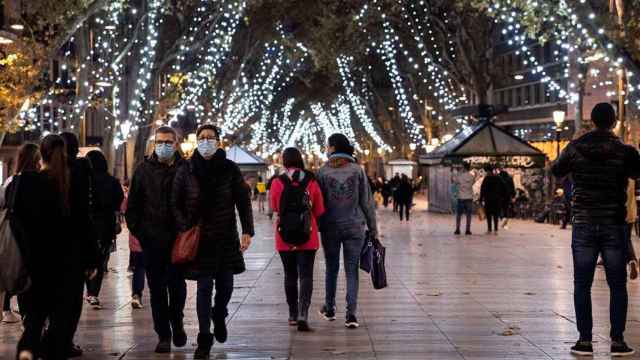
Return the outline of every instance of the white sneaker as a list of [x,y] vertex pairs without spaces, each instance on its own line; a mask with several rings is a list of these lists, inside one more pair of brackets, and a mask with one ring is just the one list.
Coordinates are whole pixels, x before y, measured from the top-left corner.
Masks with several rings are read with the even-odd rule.
[[102,309],[101,303],[100,302],[98,298],[94,296],[88,296],[86,299],[87,301],[93,309],[97,310]]
[[20,317],[19,317],[12,311],[3,311],[2,322],[5,323],[9,324],[12,323],[17,323],[21,321]]

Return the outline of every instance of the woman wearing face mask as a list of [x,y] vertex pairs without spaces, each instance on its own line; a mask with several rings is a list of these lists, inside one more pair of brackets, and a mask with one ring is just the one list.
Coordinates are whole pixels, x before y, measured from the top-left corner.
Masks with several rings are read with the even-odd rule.
[[[227,159],[225,151],[220,147],[219,131],[214,125],[203,125],[197,131],[197,148],[188,164],[179,170],[173,185],[172,206],[179,231],[184,232],[198,225],[201,229],[198,252],[193,262],[185,266],[185,275],[188,279],[197,281],[197,312],[199,324],[198,345],[194,356],[195,360],[208,358],[214,339],[223,344],[228,337],[225,320],[228,314],[227,307],[232,294],[234,276],[245,271],[243,252],[248,249],[254,234],[253,221],[249,186],[245,182],[238,166],[233,162]],[[238,235],[235,210],[238,210],[243,232],[241,239]],[[212,298],[214,281],[216,290],[213,309]],[[211,331],[211,319],[215,327],[212,335]]]

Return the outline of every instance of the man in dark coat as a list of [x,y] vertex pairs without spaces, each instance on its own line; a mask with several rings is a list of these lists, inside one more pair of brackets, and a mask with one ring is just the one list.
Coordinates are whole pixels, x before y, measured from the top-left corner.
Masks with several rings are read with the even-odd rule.
[[72,229],[73,255],[69,258],[84,259],[84,261],[76,263],[76,268],[69,274],[63,278],[62,291],[68,295],[68,311],[72,326],[68,331],[67,337],[70,346],[69,357],[82,356],[82,350],[72,342],[81,316],[84,298],[84,284],[87,277],[94,278],[99,263],[98,240],[94,232],[91,215],[94,211],[92,202],[95,197],[94,191],[95,187],[91,164],[86,158],[77,158],[79,151],[79,142],[77,136],[72,133],[62,133],[61,136],[65,141],[69,166],[71,172],[69,197],[71,221],[74,225]]
[[503,181],[499,176],[494,174],[494,167],[488,164],[485,168],[486,175],[481,186],[480,201],[484,208],[486,216],[488,228],[488,234],[492,233],[492,225],[494,233],[498,234],[498,220],[504,204],[504,200],[507,195],[506,187]]
[[170,201],[172,185],[178,168],[184,165],[184,161],[176,150],[177,138],[175,131],[168,127],[161,127],[155,133],[155,152],[143,161],[137,168],[132,178],[126,214],[127,225],[132,235],[139,240],[144,252],[146,270],[150,293],[150,299],[154,328],[159,337],[159,342],[155,350],[158,354],[171,352],[171,338],[175,346],[180,347],[186,345],[187,339],[183,324],[183,313],[187,293],[185,280],[181,273],[171,262],[171,251],[177,235],[177,231],[174,218],[172,214]]
[[625,238],[626,218],[626,197],[629,178],[637,178],[640,174],[640,157],[636,149],[623,143],[612,131],[616,121],[615,109],[609,103],[600,103],[592,109],[591,117],[596,129],[573,141],[566,147],[552,167],[553,174],[560,178],[570,175],[573,181],[572,204],[573,220],[572,250],[574,265],[574,297],[577,325],[580,336],[576,345],[571,348],[571,353],[579,355],[592,355],[592,318],[591,289],[598,256],[602,255],[607,280],[610,290],[611,356],[624,356],[631,355],[635,352],[625,344],[623,335],[626,323],[628,300],[626,284],[626,270],[628,251],[628,244]]

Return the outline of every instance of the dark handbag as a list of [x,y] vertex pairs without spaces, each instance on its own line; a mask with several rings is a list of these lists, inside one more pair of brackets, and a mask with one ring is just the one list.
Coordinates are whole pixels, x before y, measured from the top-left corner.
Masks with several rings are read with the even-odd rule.
[[378,239],[371,237],[367,232],[365,243],[361,252],[360,263],[360,268],[364,271],[371,274],[372,281],[374,289],[382,289],[387,287],[387,282],[385,265],[386,249]]
[[200,225],[197,225],[187,231],[179,234],[172,250],[172,263],[176,265],[185,264],[194,260],[198,252],[200,236]]

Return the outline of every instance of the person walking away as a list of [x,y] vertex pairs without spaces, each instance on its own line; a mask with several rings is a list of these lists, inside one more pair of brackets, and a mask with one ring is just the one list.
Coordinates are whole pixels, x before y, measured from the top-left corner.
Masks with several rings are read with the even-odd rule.
[[299,150],[295,148],[286,148],[281,155],[286,172],[273,181],[270,200],[271,206],[279,216],[275,225],[276,249],[279,253],[283,264],[285,274],[284,279],[286,297],[289,308],[289,326],[298,326],[298,331],[311,331],[308,322],[308,316],[313,290],[313,275],[315,256],[320,244],[319,240],[317,220],[325,211],[323,197],[319,186],[313,174],[305,169],[303,158]]
[[176,150],[177,136],[171,127],[159,127],[155,133],[155,151],[141,163],[134,172],[129,193],[127,210],[125,215],[128,228],[135,238],[139,240],[143,252],[150,297],[150,302],[154,328],[159,338],[155,353],[171,353],[171,339],[176,347],[184,347],[187,342],[187,336],[184,329],[183,314],[187,294],[186,283],[181,271],[171,263],[171,252],[178,232],[170,201],[173,183],[177,170],[186,163]]
[[[0,208],[4,208],[6,205],[5,193],[7,188],[12,181],[14,177],[24,172],[36,172],[40,171],[40,165],[41,157],[38,145],[31,143],[25,143],[18,149],[17,158],[17,162],[14,174],[8,178],[0,189]],[[2,323],[9,324],[16,323],[21,320],[11,308],[11,302],[12,294],[5,293],[4,298],[2,312],[0,315],[0,319]],[[21,309],[22,307],[20,301],[18,304]]]
[[[71,212],[70,175],[63,138],[57,135],[48,135],[41,141],[42,171],[25,170],[15,175],[6,192],[6,199],[13,199],[13,208],[16,222],[12,221],[12,226],[25,256],[25,263],[31,279],[31,287],[24,293],[19,295],[24,317],[24,330],[17,346],[17,360],[29,360],[43,357],[49,359],[66,359],[70,357],[69,352],[76,321],[73,315],[75,309],[69,305],[78,294],[69,292],[70,288],[67,282],[70,277],[76,279],[75,271],[84,264],[84,259],[78,256],[74,247],[78,245],[75,238],[69,233],[69,229],[81,225],[74,222]],[[45,340],[42,335],[47,318],[49,322]]]
[[452,179],[449,190],[450,190],[451,198],[451,213],[457,217],[457,204],[459,193],[459,187],[457,183],[453,181],[453,177]]
[[318,179],[325,201],[325,212],[321,219],[322,244],[326,260],[325,303],[320,312],[326,320],[333,321],[336,317],[336,293],[341,247],[343,247],[345,272],[347,280],[347,309],[345,326],[352,329],[359,327],[357,316],[358,280],[360,255],[365,239],[365,225],[373,239],[377,237],[377,225],[374,205],[366,175],[353,156],[354,148],[344,134],[334,134],[328,138],[328,162],[319,170]]
[[399,205],[399,211],[400,221],[403,222],[403,215],[408,223],[410,219],[410,210],[412,206],[413,200],[413,195],[414,189],[411,182],[406,174],[403,174],[399,185],[397,191],[397,197]]
[[384,181],[383,179],[382,191],[381,193],[383,197],[383,204],[385,209],[387,208],[389,204],[389,200],[391,196],[392,191],[390,182],[385,179]]
[[99,256],[99,264],[97,274],[95,278],[86,281],[87,293],[87,302],[95,309],[100,309],[102,308],[99,298],[99,294],[101,289],[104,276],[104,270],[107,266],[111,250],[113,247],[116,237],[116,231],[117,213],[120,209],[124,198],[122,187],[117,179],[108,173],[108,163],[101,151],[93,150],[88,153],[87,157],[91,163],[94,173],[95,192],[94,207],[94,226],[98,238]]
[[473,186],[475,182],[475,176],[471,171],[470,164],[465,162],[463,165],[463,170],[455,174],[453,178],[453,183],[457,186],[458,190],[456,209],[456,226],[455,235],[460,235],[460,230],[462,215],[466,214],[466,228],[465,235],[472,235],[471,228],[471,222],[473,210]]
[[[192,157],[178,172],[173,185],[172,200],[172,209],[180,232],[184,232],[196,226],[200,226],[199,246],[194,261],[185,266],[185,274],[188,279],[197,281],[197,313],[199,329],[194,359],[204,359],[208,357],[215,338],[219,343],[225,343],[228,335],[226,326],[227,308],[233,292],[235,275],[243,273],[246,269],[243,254],[249,248],[254,232],[254,228],[250,190],[243,177],[237,164],[227,159],[225,151],[220,146],[220,130],[214,126],[206,124],[197,129],[197,148]],[[236,219],[236,209],[239,216],[242,228],[242,238],[238,234]],[[212,297],[214,282],[216,291],[212,309]],[[211,320],[213,320],[214,330],[211,334]]]
[[501,225],[503,229],[508,229],[508,225],[510,217],[512,217],[512,204],[516,194],[515,186],[514,181],[510,174],[506,170],[502,169],[499,173],[499,175],[503,182],[505,187],[505,196],[501,213],[501,216],[503,220]]
[[400,184],[401,178],[400,180],[400,176],[397,172],[393,178],[390,183],[391,187],[391,195],[393,202],[393,211],[397,213],[399,206],[399,204],[397,200],[397,190]]
[[[132,292],[131,305],[133,309],[142,309],[143,305],[142,298],[145,285],[145,273],[144,256],[142,248],[139,241],[129,231],[128,241],[130,256],[129,266],[132,272]],[[125,197],[122,205],[121,212],[126,213],[128,205],[128,190],[125,186]]]
[[629,356],[635,353],[624,341],[628,302],[626,270],[628,254],[628,243],[625,239],[626,199],[628,180],[637,178],[640,174],[640,156],[636,149],[623,143],[612,131],[616,121],[615,109],[609,103],[599,103],[592,109],[591,117],[596,129],[570,142],[552,166],[552,173],[559,178],[571,175],[574,182],[572,202],[574,223],[572,227],[572,249],[574,268],[574,301],[579,339],[571,349],[571,353],[579,355],[592,355],[592,330],[593,326],[591,296],[591,290],[598,254],[602,254],[607,282],[610,290],[611,356]]
[[498,234],[498,223],[501,211],[503,207],[506,196],[506,188],[504,182],[499,176],[494,174],[494,170],[492,166],[488,165],[485,168],[486,175],[482,183],[481,188],[480,201],[483,206],[485,211],[488,229],[487,233],[491,234],[493,229],[494,233]]
[[[279,176],[279,172],[276,168],[274,175],[271,176],[267,182],[266,186],[267,194],[267,199],[270,199],[270,193],[273,181]],[[273,210],[270,205],[270,201],[267,201],[267,214],[270,220],[273,218],[274,211]]]
[[625,236],[628,246],[628,250],[627,261],[629,269],[629,276],[632,281],[638,278],[638,263],[632,240],[632,234],[635,223],[638,221],[638,213],[636,195],[636,179],[629,179],[628,184],[627,191],[626,210],[627,208],[626,217],[626,224],[627,224]]
[[72,327],[67,335],[69,342],[69,353],[70,357],[82,356],[83,350],[72,342],[81,317],[84,301],[84,290],[87,274],[94,274],[99,265],[99,258],[98,241],[92,219],[94,212],[95,187],[93,171],[90,161],[85,158],[78,158],[79,148],[78,136],[67,131],[59,135],[64,139],[66,147],[68,165],[70,173],[69,202],[70,215],[74,225],[71,229],[71,235],[74,242],[72,255],[77,259],[81,259],[85,261],[74,262],[69,274],[64,279],[61,285],[69,297],[66,303],[73,318]]
[[266,211],[265,205],[266,201],[267,190],[266,187],[266,183],[263,182],[263,178],[260,176],[256,185],[257,194],[259,211],[263,213]]

